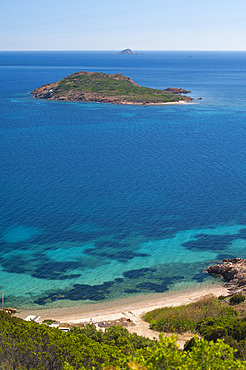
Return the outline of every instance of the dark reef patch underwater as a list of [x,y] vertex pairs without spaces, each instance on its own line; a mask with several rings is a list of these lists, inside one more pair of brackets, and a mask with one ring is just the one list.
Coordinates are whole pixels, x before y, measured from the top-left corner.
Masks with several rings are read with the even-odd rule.
[[[0,146],[0,182],[1,186],[0,213],[0,290],[4,291],[7,305],[19,307],[49,307],[101,301],[195,287],[201,284],[212,284],[220,281],[202,272],[211,262],[225,258],[246,257],[246,205],[245,201],[246,171],[246,103],[242,98],[246,92],[246,52],[194,52],[189,59],[190,52],[145,52],[130,58],[105,52],[0,52]],[[193,97],[203,97],[203,101],[175,106],[124,106],[108,104],[63,102],[35,100],[29,93],[36,87],[80,70],[99,71],[106,73],[123,73],[141,85],[161,89],[170,86],[190,89]]]

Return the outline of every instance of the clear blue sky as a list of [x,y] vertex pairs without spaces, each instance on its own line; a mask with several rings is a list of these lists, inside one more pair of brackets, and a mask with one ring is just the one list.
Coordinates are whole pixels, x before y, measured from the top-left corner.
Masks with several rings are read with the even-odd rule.
[[92,0],[0,0],[0,50],[120,50],[128,47],[134,50],[246,50],[246,0]]

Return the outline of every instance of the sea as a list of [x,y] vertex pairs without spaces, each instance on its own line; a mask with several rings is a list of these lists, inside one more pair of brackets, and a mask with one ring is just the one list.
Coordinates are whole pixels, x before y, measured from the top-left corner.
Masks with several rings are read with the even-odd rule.
[[[133,298],[150,294],[171,293],[221,283],[220,279],[204,273],[206,267],[225,258],[246,257],[246,52],[143,51],[135,55],[118,55],[110,51],[33,51],[13,52],[0,52],[0,291],[4,293],[5,305],[18,308],[39,308],[64,307]],[[131,78],[139,85],[161,89],[172,87],[188,89],[193,100],[191,104],[147,106],[37,100],[29,93],[44,84],[57,81],[68,75],[81,70],[108,73],[122,73]]]

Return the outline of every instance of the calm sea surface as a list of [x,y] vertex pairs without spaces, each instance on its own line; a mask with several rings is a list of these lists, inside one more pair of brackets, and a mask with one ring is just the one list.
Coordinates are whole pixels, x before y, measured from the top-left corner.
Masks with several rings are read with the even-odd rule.
[[[213,261],[233,257],[246,257],[246,52],[145,52],[134,56],[114,55],[110,52],[0,52],[0,249],[0,290],[5,292],[6,305],[21,307],[33,305],[39,307],[66,306],[129,297],[141,294],[166,292],[218,281],[203,274],[203,269]],[[53,82],[79,70],[122,73],[141,85],[157,88],[178,87],[191,90],[191,97],[204,99],[193,104],[161,106],[120,106],[107,104],[62,102],[35,100],[29,93],[45,83]]]

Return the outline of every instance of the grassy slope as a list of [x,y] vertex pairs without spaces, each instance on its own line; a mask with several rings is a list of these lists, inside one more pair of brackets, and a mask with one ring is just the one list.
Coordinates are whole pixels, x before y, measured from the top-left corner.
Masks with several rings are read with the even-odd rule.
[[176,333],[181,333],[186,331],[190,331],[195,332],[196,330],[197,323],[203,320],[208,318],[227,317],[227,316],[232,317],[237,314],[235,310],[224,302],[219,300],[215,297],[211,296],[208,296],[203,298],[196,302],[186,305],[175,307],[166,307],[159,309],[154,310],[147,313],[143,317],[145,321],[149,322],[152,329],[160,331]]

